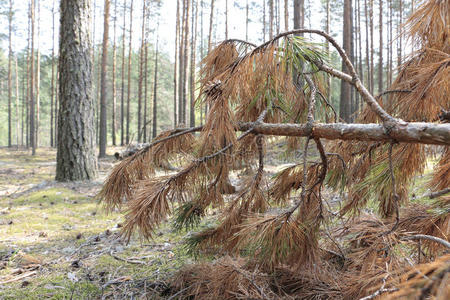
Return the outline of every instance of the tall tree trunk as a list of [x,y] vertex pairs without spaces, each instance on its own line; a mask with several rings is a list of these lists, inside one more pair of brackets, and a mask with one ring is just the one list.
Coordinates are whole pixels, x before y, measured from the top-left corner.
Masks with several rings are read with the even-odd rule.
[[186,10],[187,12],[186,5],[186,0],[183,0],[182,13],[180,20],[179,44],[179,54],[178,52],[179,60],[179,72],[178,79],[179,77],[178,86],[178,124],[184,124],[183,117],[183,89],[184,91],[183,85],[185,85],[184,78],[184,72],[186,67],[185,64],[185,57],[184,53],[185,49],[184,45],[186,40],[184,39],[186,31],[185,26]]
[[[146,22],[145,33],[145,41],[144,62],[144,111],[143,124],[144,122],[143,129],[143,138],[144,142],[147,142],[147,130],[148,109],[148,65],[149,35],[149,22]],[[150,11],[150,6],[151,2],[149,1],[148,5],[146,7],[146,18],[148,19],[150,15],[149,13]]]
[[58,124],[58,144],[56,174],[56,181],[62,181],[91,180],[97,176],[97,163],[95,151],[94,103],[92,97],[92,70],[90,52],[91,48],[90,31],[90,0],[61,0],[60,5],[61,21],[60,28],[59,61],[58,67],[60,75],[59,81],[60,109]]
[[16,72],[15,76],[16,94],[16,141],[17,149],[19,149],[20,126],[19,107],[19,76],[18,63],[18,59],[16,56],[15,61],[15,68]]
[[403,0],[399,0],[399,20],[397,28],[398,43],[397,54],[397,67],[401,67],[400,66],[402,62],[402,50],[403,44],[401,32],[401,26],[403,22]]
[[121,146],[125,145],[124,144],[125,128],[124,122],[125,118],[124,116],[125,112],[124,106],[125,84],[125,51],[126,29],[126,4],[127,0],[124,0],[123,7],[123,22],[122,43],[122,52],[121,85]]
[[142,17],[141,38],[141,45],[139,50],[138,71],[139,72],[138,77],[138,113],[137,136],[137,140],[140,144],[142,135],[142,106],[143,84],[143,67],[144,51],[145,29],[146,20],[145,16],[146,8],[146,1],[143,1]]
[[131,106],[130,108],[131,92],[131,68],[132,46],[132,32],[133,4],[133,0],[131,0],[130,9],[130,17],[129,36],[129,42],[128,63],[128,74],[127,95],[127,101],[126,122],[126,144],[129,144],[130,140],[130,112]]
[[[330,34],[331,15],[330,10],[330,0],[327,0],[326,3],[326,33],[329,34]],[[327,95],[331,101],[331,80],[332,80],[331,76],[327,76]],[[327,39],[326,46],[326,50],[328,54],[330,50],[329,44],[329,42]]]
[[52,13],[52,44],[51,65],[51,93],[50,91],[51,97],[51,108],[50,113],[51,111],[50,132],[50,143],[51,147],[55,147],[54,130],[54,112],[55,108],[54,104],[55,92],[55,83],[54,85],[55,77],[55,0],[53,0]]
[[304,8],[304,0],[294,0],[294,19],[293,17],[294,25],[294,29],[299,29],[304,28],[305,15]]
[[379,0],[379,55],[378,76],[378,91],[380,94],[383,90],[383,1]]
[[274,18],[274,5],[273,0],[268,0],[269,8],[269,39],[271,39],[273,38],[273,34]]
[[39,140],[40,134],[39,136],[40,120],[40,56],[41,58],[40,49],[40,1],[38,1],[38,5],[37,7],[38,11],[37,30],[37,48],[36,69],[35,81],[36,87],[35,86],[36,92],[36,121],[35,125],[36,129],[35,136],[35,145],[37,149],[39,146]]
[[106,103],[107,95],[107,77],[107,67],[108,49],[109,27],[109,21],[110,1],[106,0],[104,2],[104,27],[102,49],[101,72],[101,78],[100,113],[100,118],[99,149],[99,158],[102,158],[106,156],[107,134],[107,107]]
[[154,75],[153,100],[153,113],[152,136],[153,140],[157,135],[157,97],[158,77],[158,54],[159,48],[158,50],[159,36],[159,32],[158,34],[159,26],[159,22],[158,20],[157,38],[156,42],[155,63]]
[[113,40],[112,75],[112,111],[111,124],[111,128],[112,146],[116,146],[117,143],[116,138],[116,134],[117,122],[116,118],[117,110],[117,94],[116,79],[117,57],[116,32],[117,34],[117,0],[114,0],[114,10],[113,33]]
[[35,109],[34,88],[35,84],[34,69],[34,47],[35,25],[35,0],[31,0],[31,41],[30,70],[29,74],[30,78],[30,113],[29,111],[30,126],[29,131],[30,129],[29,137],[30,135],[30,145],[32,149],[32,155],[36,154],[35,121]]
[[179,77],[177,76],[178,68],[177,70],[178,64],[178,50],[180,27],[180,0],[177,0],[176,19],[176,23],[175,44],[175,52],[174,73],[174,87],[173,92],[174,90],[173,99],[173,112],[174,128],[176,128],[177,124],[177,92],[177,82],[179,81]]
[[[285,31],[288,31],[289,29],[289,11],[288,0],[284,0],[284,17],[285,27]],[[330,0],[326,0],[328,1]],[[248,4],[248,0],[247,3]],[[248,7],[248,5],[246,6]],[[248,15],[247,16],[248,18]]]
[[266,39],[266,0],[263,0],[263,16],[262,20],[263,30],[263,41],[267,40]]
[[370,31],[370,93],[374,94],[374,28],[373,13],[374,9],[373,0],[369,0],[369,11]]
[[389,43],[388,41],[389,47],[389,78],[388,76],[389,87],[392,83],[393,63],[393,11],[392,2],[389,2]]
[[[191,45],[191,54],[190,75],[190,127],[195,127],[195,83],[196,52],[196,44],[197,28],[198,6],[198,0],[196,2],[196,6],[194,7],[194,1],[192,1],[192,25],[191,32],[192,30]],[[195,7],[195,17],[194,14],[194,9]]]
[[[225,40],[229,39],[228,38],[228,0],[225,0]],[[193,15],[193,12],[192,13]]]
[[212,34],[213,22],[214,14],[213,16],[214,8],[214,4],[215,0],[211,0],[211,4],[210,19],[209,27],[208,42],[208,54],[211,50],[211,42]]
[[[344,0],[344,15],[343,38],[343,48],[349,57],[352,62],[351,51],[352,53],[352,36],[351,19],[351,15],[352,5],[351,0]],[[351,122],[351,88],[349,84],[341,80],[341,88],[340,109],[339,114],[340,118],[347,122]],[[342,66],[343,72],[348,72],[347,67],[343,61]]]
[[187,94],[188,82],[187,78],[188,78],[189,69],[188,64],[189,64],[190,40],[189,35],[190,37],[189,20],[190,9],[191,5],[190,4],[191,0],[186,0],[186,17],[184,21],[185,23],[184,45],[184,49],[183,53],[184,55],[183,62],[184,60],[183,67],[183,94],[182,98],[183,102],[183,124],[187,124],[187,115],[186,111],[187,105]]
[[[26,134],[25,129],[27,127],[25,111],[26,108],[28,103],[27,98],[28,100],[28,94],[27,90],[28,88],[28,77],[26,72],[28,64],[26,59],[25,58],[22,74],[22,96],[21,117],[21,140],[20,145],[23,146],[26,144],[25,137]],[[26,49],[26,52],[28,52],[28,49]]]
[[[358,39],[359,46],[358,48],[359,54],[358,52],[359,60],[359,72],[361,80],[364,81],[363,61],[362,50],[363,46],[362,45],[362,38],[361,17],[360,0],[357,0],[357,6],[358,32],[359,30]],[[358,100],[356,110],[360,112],[360,106],[362,105],[363,101],[359,102]]]
[[58,143],[58,121],[60,112],[59,111],[59,102],[60,104],[59,97],[59,77],[60,79],[59,67],[57,67],[56,77],[55,92],[56,90],[55,97],[55,147],[57,147]]
[[8,147],[12,147],[12,91],[12,54],[13,56],[12,47],[12,0],[10,0],[9,3],[8,24],[9,22],[8,38],[9,42],[8,65]]

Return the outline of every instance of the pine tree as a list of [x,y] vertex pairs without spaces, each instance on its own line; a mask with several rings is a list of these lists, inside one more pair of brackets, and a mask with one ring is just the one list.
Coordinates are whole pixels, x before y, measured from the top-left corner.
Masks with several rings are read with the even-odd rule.
[[[93,180],[97,174],[97,162],[95,154],[95,138],[94,103],[92,97],[92,79],[91,42],[88,38],[90,34],[90,14],[91,0],[61,0],[60,5],[61,22],[60,27],[59,56],[59,95],[60,103],[58,119],[58,125],[56,181]],[[79,107],[85,108],[81,111]]]
[[100,99],[100,122],[99,145],[99,158],[102,158],[106,156],[107,134],[107,107],[106,103],[107,99],[107,77],[107,69],[108,47],[109,32],[110,2],[109,0],[104,0],[104,26],[102,48],[101,71],[101,79],[100,88],[101,92]]

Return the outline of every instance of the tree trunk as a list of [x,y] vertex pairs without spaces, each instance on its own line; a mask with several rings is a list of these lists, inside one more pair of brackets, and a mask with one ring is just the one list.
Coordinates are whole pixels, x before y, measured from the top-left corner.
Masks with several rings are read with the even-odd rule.
[[174,72],[174,87],[173,92],[174,90],[173,99],[173,112],[174,128],[176,128],[177,124],[177,83],[179,79],[177,76],[178,58],[178,46],[180,27],[180,21],[179,23],[180,15],[180,0],[177,0],[176,21],[175,43],[175,51]]
[[101,72],[101,78],[100,113],[100,122],[99,145],[99,158],[102,158],[106,156],[107,134],[107,108],[106,104],[107,94],[107,77],[107,67],[108,49],[109,27],[109,22],[110,0],[105,0],[104,5],[104,27],[102,49]]
[[133,14],[132,16],[133,10],[133,0],[131,0],[130,9],[130,15],[129,38],[129,42],[128,63],[128,74],[127,95],[127,101],[126,122],[126,144],[129,144],[130,140],[130,112],[131,106],[130,108],[131,86],[131,67],[132,45],[132,23]]
[[271,39],[273,38],[273,34],[274,18],[274,5],[273,0],[269,0],[268,5],[269,3],[269,39]]
[[[285,0],[284,3],[284,17],[285,27],[285,31],[288,31],[289,29],[289,11],[288,0]],[[248,19],[248,15],[247,13],[247,17]],[[326,0],[328,1],[330,0]],[[248,4],[248,0],[247,3]],[[248,5],[247,6],[248,9]]]
[[[149,22],[146,23],[145,32],[145,42],[144,63],[144,111],[143,124],[144,122],[143,129],[143,138],[145,144],[147,141],[147,125],[148,99],[148,52],[149,44],[148,46],[149,36],[148,38],[149,32]],[[146,17],[149,18],[150,4],[152,2],[148,1],[150,2],[147,6],[146,13]]]
[[183,120],[182,124],[187,124],[187,115],[186,111],[187,105],[187,97],[188,79],[187,81],[189,71],[188,62],[189,64],[190,40],[189,38],[190,34],[189,24],[190,4],[191,0],[186,0],[186,17],[184,21],[185,23],[184,45],[183,56],[184,54],[183,62],[183,91],[182,95],[183,105],[183,110],[182,114]]
[[9,5],[8,21],[9,25],[8,36],[9,43],[8,66],[8,147],[12,147],[12,108],[11,110],[12,104],[12,54],[13,56],[12,49],[12,0],[9,1],[10,7]]
[[383,5],[383,1],[379,0],[379,55],[378,76],[378,91],[380,94],[383,90]]
[[[350,61],[352,61],[352,36],[351,15],[352,5],[351,0],[344,0],[344,15],[343,38],[343,48],[349,57]],[[351,87],[348,83],[341,79],[341,85],[340,106],[339,117],[347,122],[351,122]],[[348,74],[348,70],[344,62],[342,62],[342,71]]]
[[141,44],[139,52],[139,60],[138,65],[139,63],[138,72],[139,70],[138,81],[138,113],[137,136],[137,140],[140,144],[141,140],[142,122],[142,105],[143,83],[143,69],[144,49],[145,31],[146,17],[145,19],[146,9],[146,1],[143,1],[142,21],[141,34]]
[[31,43],[30,66],[30,70],[29,74],[30,78],[30,109],[29,114],[30,124],[29,129],[30,145],[32,149],[32,155],[36,155],[36,150],[35,127],[35,114],[34,83],[34,47],[35,25],[35,13],[34,15],[35,7],[35,0],[31,0]]
[[40,108],[40,56],[41,58],[40,51],[40,3],[38,0],[38,11],[37,32],[37,48],[36,69],[35,81],[36,87],[35,86],[36,92],[36,119],[35,128],[36,132],[35,133],[35,145],[37,149],[39,146],[39,142]]
[[117,50],[116,40],[117,26],[117,0],[114,0],[114,4],[113,39],[113,54],[112,61],[113,59],[112,72],[112,109],[111,124],[111,128],[112,146],[116,146],[117,143],[116,138],[116,130],[117,126],[116,122],[117,106],[117,91],[116,82]]
[[[329,34],[330,34],[331,15],[330,10],[330,0],[327,0],[326,3],[326,33]],[[331,94],[331,82],[332,78],[331,76],[327,76],[327,95],[331,102],[332,95]],[[329,41],[327,41],[326,44],[326,50],[328,54],[330,50],[329,44]]]
[[[304,0],[294,0],[294,19],[293,17],[294,25],[294,29],[299,29],[304,28],[305,15],[304,10]],[[300,35],[303,36],[303,34]]]
[[[228,38],[228,0],[225,0],[225,40],[229,39]],[[193,10],[192,13],[193,15]]]
[[61,22],[60,27],[59,58],[58,66],[60,77],[59,76],[60,112],[58,118],[58,143],[56,174],[56,181],[63,181],[90,180],[97,176],[97,163],[95,151],[94,103],[92,97],[92,74],[90,30],[90,0],[61,0],[60,5]]
[[196,44],[197,28],[198,6],[198,0],[195,7],[195,17],[194,14],[194,0],[192,3],[192,30],[191,53],[190,76],[190,126],[193,127],[195,126],[195,88],[196,78],[195,74],[196,60]]
[[19,143],[20,129],[19,110],[19,79],[18,60],[16,56],[15,61],[15,68],[16,72],[15,76],[16,94],[16,141],[17,149],[19,149]]
[[52,72],[51,75],[51,93],[50,91],[51,97],[51,106],[50,113],[51,111],[50,132],[50,143],[51,147],[55,147],[54,130],[54,112],[55,108],[54,104],[55,92],[55,88],[54,84],[55,78],[55,62],[54,64],[55,57],[54,53],[55,53],[55,20],[55,0],[53,0],[52,13],[52,44],[51,65]]
[[211,0],[211,4],[210,19],[209,29],[208,40],[208,54],[211,50],[211,41],[212,33],[213,21],[214,15],[213,17],[214,7],[214,0]]
[[370,87],[369,91],[372,95],[374,92],[374,33],[373,35],[374,31],[373,10],[374,8],[373,4],[373,0],[369,0],[369,11],[370,31]]
[[[155,57],[155,62],[154,77],[153,98],[153,113],[152,136],[153,140],[157,135],[157,94],[158,74],[158,48],[159,36],[158,30],[157,32],[156,48]],[[158,28],[157,30],[159,29],[159,20],[158,23]]]
[[124,116],[125,110],[124,110],[125,78],[125,51],[126,29],[126,1],[128,0],[124,0],[123,7],[123,23],[122,44],[122,60],[121,81],[121,146],[125,145],[124,144],[125,129],[124,122]]

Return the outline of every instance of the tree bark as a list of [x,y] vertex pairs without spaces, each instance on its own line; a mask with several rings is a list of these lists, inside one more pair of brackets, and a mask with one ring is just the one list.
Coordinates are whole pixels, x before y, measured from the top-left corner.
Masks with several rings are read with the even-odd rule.
[[[294,24],[294,29],[300,29],[304,28],[305,15],[304,10],[304,0],[294,0],[294,16],[293,20]],[[303,36],[303,34],[300,35]]]
[[122,55],[121,76],[121,146],[125,145],[124,144],[125,128],[124,122],[125,118],[124,116],[125,112],[124,106],[125,84],[125,51],[126,29],[126,1],[128,0],[124,0],[123,7],[123,21],[122,42]]
[[[393,140],[398,142],[431,144],[440,145],[450,145],[450,124],[421,123],[420,122],[395,125],[391,130],[388,135],[384,126],[380,124],[356,124],[334,123],[329,124],[315,123],[312,132],[312,136],[332,140],[347,140],[370,141],[377,141],[388,142]],[[251,123],[242,123],[237,125],[240,131],[246,131],[253,127],[253,133],[258,134],[282,136],[308,136],[311,132],[310,128],[308,124],[275,124],[263,123],[259,124]]]
[[55,92],[55,88],[54,84],[55,80],[55,62],[54,64],[55,57],[54,52],[55,54],[55,0],[53,0],[52,13],[52,44],[51,65],[52,72],[51,75],[51,93],[50,91],[51,97],[51,106],[50,113],[51,111],[50,132],[50,143],[51,147],[55,147],[54,130],[54,119],[55,121],[54,112],[55,108],[54,104]]
[[116,32],[117,34],[117,0],[114,0],[114,7],[113,42],[113,53],[112,58],[113,62],[112,67],[112,109],[111,124],[111,128],[112,146],[116,146],[117,143],[116,138],[116,133],[117,125],[116,121],[117,107],[117,94],[116,79],[117,57]]
[[378,93],[381,93],[383,90],[383,1],[380,0],[379,3],[379,55],[378,76]]
[[131,98],[131,67],[132,45],[132,23],[133,17],[133,0],[131,0],[130,9],[130,16],[129,37],[128,68],[128,73],[127,94],[127,101],[126,122],[126,144],[129,144],[130,140],[130,114],[131,106],[130,108],[131,102],[130,104]]
[[[198,6],[198,0],[195,7],[194,7],[194,1],[192,1],[192,30],[191,47],[190,80],[190,126],[193,127],[195,126],[195,88],[196,78],[195,74],[196,60],[196,46],[197,38],[196,40],[197,32],[197,28]],[[194,9],[195,8],[195,17],[194,14]]]
[[106,80],[107,72],[108,45],[109,31],[109,22],[110,0],[104,0],[104,27],[102,49],[101,72],[101,81],[100,110],[100,122],[99,145],[99,158],[102,158],[106,156],[107,134],[107,108],[106,104],[107,94],[107,84]]
[[211,0],[211,4],[210,19],[209,29],[208,40],[208,54],[211,50],[211,43],[212,33],[213,21],[214,15],[213,17],[214,7],[214,0]]
[[[289,29],[289,11],[288,0],[285,0],[284,3],[284,17],[285,27],[285,31],[288,31]],[[330,0],[326,0],[328,1]],[[248,5],[247,6],[248,8]],[[247,16],[248,18],[248,15]]]
[[[343,38],[343,48],[345,52],[346,52],[351,62],[352,60],[352,44],[351,42],[353,38],[352,33],[351,19],[351,15],[352,5],[351,0],[344,0],[344,15]],[[339,113],[339,117],[347,122],[351,122],[351,87],[348,83],[341,79],[341,84],[340,107]],[[342,71],[345,73],[349,73],[346,64],[342,61]]]
[[92,97],[92,79],[90,26],[90,12],[91,0],[61,0],[60,5],[61,22],[60,27],[59,58],[59,92],[60,106],[58,120],[58,144],[56,174],[56,181],[63,181],[90,180],[97,176],[97,162],[95,154],[95,142],[94,103]]
[[273,34],[274,16],[274,5],[273,0],[269,0],[269,34],[269,39],[271,39],[273,38]]
[[174,128],[176,128],[178,122],[177,117],[177,89],[177,85],[179,78],[178,76],[177,78],[178,64],[178,46],[180,27],[180,21],[179,23],[180,15],[180,0],[177,0],[176,21],[175,43],[175,51],[174,72],[174,87],[173,92],[174,90],[173,101],[173,110]]
[[144,0],[143,3],[142,16],[141,39],[141,44],[139,52],[139,66],[138,71],[139,69],[138,82],[138,111],[137,134],[137,140],[140,144],[141,140],[142,117],[142,107],[143,85],[143,68],[144,64],[143,59],[144,59],[145,31],[146,17],[145,19],[146,11],[146,1]]
[[40,140],[39,141],[40,115],[40,62],[41,58],[40,49],[40,2],[38,1],[38,10],[37,33],[37,47],[36,70],[35,80],[36,88],[35,86],[36,92],[36,108],[35,137],[35,147],[38,148]]
[[10,0],[9,3],[8,24],[9,22],[8,37],[9,42],[8,65],[8,147],[12,147],[12,54],[13,56],[12,49],[12,0]]
[[34,88],[35,84],[34,69],[34,47],[35,25],[35,0],[31,0],[30,14],[31,16],[31,44],[30,65],[30,69],[29,73],[30,79],[30,103],[29,118],[30,122],[29,131],[30,145],[32,149],[32,155],[35,155],[36,153],[35,122],[35,109]]
[[[158,77],[158,51],[159,33],[157,32],[156,48],[155,57],[154,81],[153,96],[153,115],[152,136],[153,140],[157,135],[157,97]],[[159,28],[159,20],[158,22],[158,30]]]

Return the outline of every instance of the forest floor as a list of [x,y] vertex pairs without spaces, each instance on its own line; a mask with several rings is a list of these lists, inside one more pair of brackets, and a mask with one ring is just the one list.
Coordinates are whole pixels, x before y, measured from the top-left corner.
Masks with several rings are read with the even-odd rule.
[[54,181],[56,152],[52,149],[40,149],[34,158],[26,151],[10,150],[2,147],[0,156],[0,299],[121,299],[138,298],[143,295],[152,300],[164,286],[164,281],[168,275],[192,260],[184,253],[181,242],[187,232],[174,232],[167,223],[161,227],[151,242],[141,241],[135,236],[127,245],[118,236],[123,218],[122,214],[115,212],[108,214],[94,197],[100,189],[104,179],[114,164],[113,155],[99,162],[100,176],[95,182],[58,183]]
[[[152,241],[142,241],[135,235],[127,245],[119,236],[123,213],[115,212],[107,214],[103,207],[95,198],[105,178],[116,162],[112,154],[99,162],[100,175],[96,181],[90,182],[59,183],[54,181],[56,151],[52,149],[39,149],[37,155],[33,157],[28,151],[0,148],[0,299],[160,299],[160,293],[165,289],[168,278],[182,266],[195,260],[187,254],[182,242],[189,233],[185,231],[177,232],[173,230],[169,221],[158,229]],[[280,153],[280,145],[273,144],[271,153],[278,153],[267,157],[266,173],[272,174],[286,162]],[[111,154],[118,149],[108,149]],[[420,195],[423,191],[411,191]]]

